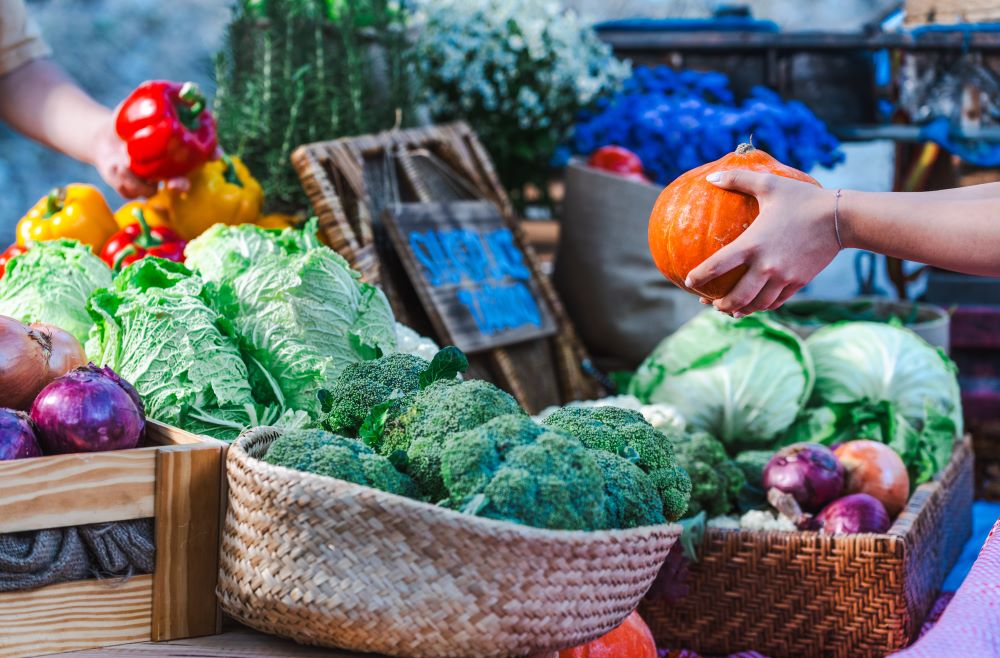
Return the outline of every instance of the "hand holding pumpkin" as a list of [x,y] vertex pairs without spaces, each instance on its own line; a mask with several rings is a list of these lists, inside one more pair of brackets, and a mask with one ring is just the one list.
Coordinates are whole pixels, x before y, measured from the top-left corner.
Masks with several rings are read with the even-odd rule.
[[[738,268],[745,268],[745,273],[730,291],[713,302],[703,296],[702,303],[713,303],[718,310],[739,318],[754,312],[778,308],[829,264],[840,249],[833,219],[836,191],[823,189],[814,184],[778,175],[742,170],[712,172],[705,179],[720,189],[743,193],[755,197],[759,206],[759,215],[737,238],[711,255],[689,272],[685,280],[685,288],[698,291],[718,277]],[[841,238],[846,235],[841,211]]]

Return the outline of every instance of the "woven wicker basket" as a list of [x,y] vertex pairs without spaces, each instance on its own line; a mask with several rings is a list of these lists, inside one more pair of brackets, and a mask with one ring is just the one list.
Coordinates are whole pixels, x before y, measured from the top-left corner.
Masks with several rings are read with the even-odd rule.
[[622,531],[592,532],[547,531],[465,515],[354,484],[269,465],[257,459],[280,434],[272,428],[247,431],[228,451],[229,503],[222,544],[219,596],[225,612],[249,626],[303,643],[417,658],[453,658],[519,656],[573,646],[590,641],[613,629],[633,610],[652,583],[680,531],[680,525],[661,525]]
[[690,648],[706,654],[728,654],[753,649],[772,658],[821,656],[827,658],[883,657],[913,641],[943,582],[970,535],[973,492],[973,456],[969,437],[957,443],[951,462],[936,479],[917,488],[906,507],[886,534],[832,536],[809,532],[761,532],[709,529],[690,574],[690,594],[672,605],[650,604],[640,609],[661,646]]

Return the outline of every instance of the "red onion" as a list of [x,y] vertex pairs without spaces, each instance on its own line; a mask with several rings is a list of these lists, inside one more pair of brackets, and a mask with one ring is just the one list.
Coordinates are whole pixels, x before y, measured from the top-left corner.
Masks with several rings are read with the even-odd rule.
[[0,461],[42,456],[42,452],[38,443],[35,432],[28,415],[22,412],[9,409],[0,408]]
[[890,528],[891,522],[884,505],[877,499],[869,494],[858,493],[845,496],[836,500],[825,507],[816,518],[823,532],[829,534],[872,533],[884,533]]
[[826,504],[839,496],[843,491],[845,476],[844,468],[830,449],[819,444],[797,443],[780,450],[771,458],[765,467],[763,477],[764,491],[774,488],[792,495],[801,507],[808,512],[816,512]]
[[129,449],[136,446],[144,431],[145,421],[143,405],[135,389],[109,368],[99,368],[91,363],[55,380],[41,391],[32,406],[31,417],[37,427],[39,440],[46,454],[55,454]]

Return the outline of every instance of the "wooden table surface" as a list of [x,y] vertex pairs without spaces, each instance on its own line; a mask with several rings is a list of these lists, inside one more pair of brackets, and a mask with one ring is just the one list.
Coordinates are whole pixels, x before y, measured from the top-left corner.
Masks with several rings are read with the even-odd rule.
[[289,641],[262,634],[239,625],[234,622],[226,621],[222,635],[168,642],[127,644],[97,649],[57,654],[65,658],[124,658],[128,657],[143,658],[284,658],[380,658],[374,654],[361,654],[344,651],[303,646]]

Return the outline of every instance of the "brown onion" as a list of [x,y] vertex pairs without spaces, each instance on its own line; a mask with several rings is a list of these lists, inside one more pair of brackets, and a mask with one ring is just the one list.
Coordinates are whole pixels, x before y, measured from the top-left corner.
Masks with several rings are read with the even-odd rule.
[[74,337],[54,327],[41,324],[38,329],[33,329],[10,317],[0,316],[0,406],[18,410],[28,410],[37,395],[49,382],[73,368],[86,363],[82,347]]
[[88,360],[81,344],[73,335],[58,327],[44,323],[32,323],[29,328],[39,336],[43,344],[48,343],[48,382],[86,364]]
[[901,458],[894,450],[885,444],[870,440],[854,440],[840,445],[834,452],[847,471],[845,494],[864,493],[871,495],[883,503],[890,518],[894,518],[906,505],[910,492],[909,476]]

